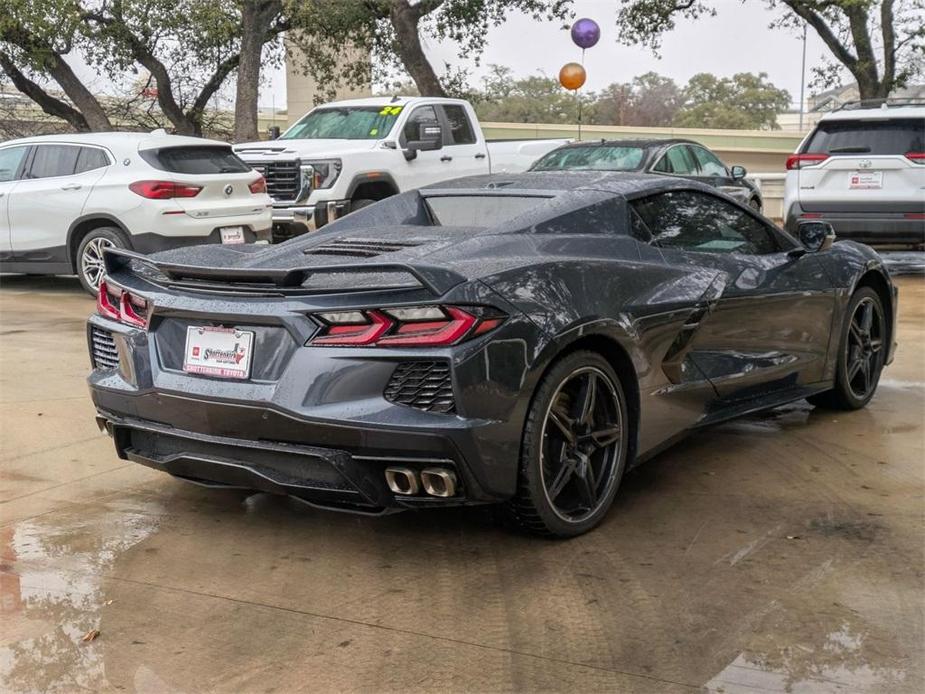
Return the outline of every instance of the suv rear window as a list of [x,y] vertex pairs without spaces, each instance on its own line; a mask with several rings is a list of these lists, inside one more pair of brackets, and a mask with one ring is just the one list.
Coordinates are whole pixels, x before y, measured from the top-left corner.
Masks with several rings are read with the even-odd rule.
[[250,166],[244,163],[229,147],[215,146],[184,146],[141,151],[140,156],[149,164],[155,168],[172,173],[199,175],[230,173],[245,173],[251,170]]
[[820,123],[808,141],[803,151],[833,155],[845,154],[900,155],[910,152],[925,152],[925,119],[909,118],[884,120],[830,121]]

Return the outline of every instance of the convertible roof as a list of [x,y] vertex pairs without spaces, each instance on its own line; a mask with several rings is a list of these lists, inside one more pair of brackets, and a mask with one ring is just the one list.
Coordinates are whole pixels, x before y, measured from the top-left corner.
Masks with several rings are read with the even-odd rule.
[[660,175],[629,172],[575,171],[557,171],[553,172],[528,172],[516,174],[499,174],[472,176],[439,183],[421,189],[425,195],[446,191],[467,192],[506,192],[523,191],[546,192],[557,197],[573,192],[592,190],[601,191],[623,196],[653,193],[665,190],[692,189],[716,191],[708,186],[691,180]]

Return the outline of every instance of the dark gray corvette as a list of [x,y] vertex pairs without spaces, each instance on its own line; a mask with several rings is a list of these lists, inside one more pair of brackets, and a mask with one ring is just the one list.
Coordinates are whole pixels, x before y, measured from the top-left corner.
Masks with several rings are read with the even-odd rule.
[[805,397],[820,405],[850,409],[866,405],[892,352],[897,294],[875,251],[850,242],[833,244],[825,224],[807,224],[798,242],[747,208],[696,182],[653,176],[572,172],[471,178],[403,194],[342,218],[321,231],[278,246],[214,246],[175,250],[144,258],[123,251],[107,254],[107,283],[87,330],[94,370],[88,378],[100,425],[113,435],[119,456],[207,485],[239,487],[288,494],[318,506],[371,513],[412,508],[504,501],[518,523],[538,533],[567,536],[587,531],[605,516],[624,472],[691,429]]

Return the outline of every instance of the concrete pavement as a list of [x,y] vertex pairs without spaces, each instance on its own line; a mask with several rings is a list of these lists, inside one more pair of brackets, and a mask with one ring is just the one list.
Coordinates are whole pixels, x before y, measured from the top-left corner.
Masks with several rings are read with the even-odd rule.
[[925,283],[919,277],[901,280],[900,349],[869,408],[855,413],[827,413],[802,402],[698,433],[628,476],[605,524],[584,538],[553,543],[513,534],[498,525],[488,510],[444,511],[373,519],[313,510],[283,498],[201,489],[116,458],[110,440],[97,432],[84,380],[88,367],[82,320],[93,306],[73,279],[4,277],[0,289],[0,689],[12,691],[103,691],[184,692],[605,690],[622,692],[779,691],[919,692],[925,690],[923,605],[925,453]]

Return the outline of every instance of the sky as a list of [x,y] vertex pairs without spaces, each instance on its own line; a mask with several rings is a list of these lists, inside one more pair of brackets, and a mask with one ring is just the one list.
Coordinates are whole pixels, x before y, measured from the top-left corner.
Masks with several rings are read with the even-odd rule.
[[[768,25],[776,15],[760,0],[715,0],[719,16],[683,23],[664,37],[660,60],[646,47],[617,44],[616,0],[575,0],[573,7],[577,17],[591,17],[601,26],[602,36],[598,44],[586,52],[584,62],[588,77],[586,88],[595,91],[613,82],[625,82],[642,73],[655,71],[683,84],[694,74],[708,71],[720,76],[729,76],[737,72],[767,72],[773,85],[789,90],[794,105],[799,101],[802,36],[787,30],[769,30]],[[471,81],[476,85],[491,63],[509,66],[517,78],[541,72],[554,77],[565,62],[579,61],[581,52],[558,22],[539,22],[519,13],[513,13],[504,24],[490,30],[480,68],[473,68]],[[472,62],[459,56],[456,45],[429,42],[424,48],[439,73],[445,61],[453,66],[472,66]],[[283,107],[286,101],[285,76],[281,69],[270,74],[261,94],[261,105]],[[823,43],[811,29],[807,34],[807,96],[812,66],[820,65],[829,54]]]

